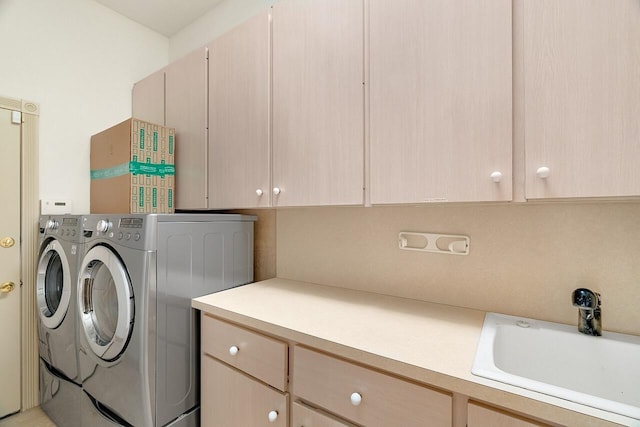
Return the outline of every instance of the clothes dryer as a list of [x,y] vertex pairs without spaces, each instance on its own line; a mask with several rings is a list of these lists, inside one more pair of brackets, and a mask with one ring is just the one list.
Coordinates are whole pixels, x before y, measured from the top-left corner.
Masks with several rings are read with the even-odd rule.
[[39,249],[36,282],[36,299],[38,318],[40,397],[41,407],[58,426],[80,426],[79,408],[81,393],[79,382],[77,354],[76,302],[77,278],[79,262],[83,254],[82,215],[60,215],[58,216],[41,216],[39,223]]
[[80,344],[79,359],[83,392],[82,417],[84,425],[99,426],[199,426],[199,318],[191,307],[192,298],[248,283],[253,280],[253,224],[256,217],[240,215],[176,214],[172,215],[91,215],[85,221],[86,246],[79,270],[77,300],[79,315]]

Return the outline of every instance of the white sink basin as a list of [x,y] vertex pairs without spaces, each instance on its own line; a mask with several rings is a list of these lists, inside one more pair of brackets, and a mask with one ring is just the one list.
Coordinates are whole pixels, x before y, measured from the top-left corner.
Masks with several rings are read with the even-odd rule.
[[602,337],[588,336],[578,332],[576,326],[566,325],[487,312],[472,370],[473,374],[633,418],[640,419],[640,337],[603,331]]

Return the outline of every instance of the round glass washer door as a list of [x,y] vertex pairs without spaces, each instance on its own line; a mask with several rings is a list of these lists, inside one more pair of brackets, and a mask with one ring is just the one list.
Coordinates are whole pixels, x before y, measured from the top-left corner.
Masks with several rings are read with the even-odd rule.
[[110,249],[104,246],[96,246],[88,251],[81,264],[78,281],[78,303],[80,324],[89,345],[94,354],[104,360],[109,361],[117,359],[125,349],[132,330],[134,315],[134,302],[132,289],[128,275],[122,262]]
[[51,240],[42,251],[38,262],[36,284],[36,297],[39,315],[42,323],[46,328],[53,329],[57,328],[63,321],[69,308],[71,296],[70,269],[66,255],[60,243],[56,240]]

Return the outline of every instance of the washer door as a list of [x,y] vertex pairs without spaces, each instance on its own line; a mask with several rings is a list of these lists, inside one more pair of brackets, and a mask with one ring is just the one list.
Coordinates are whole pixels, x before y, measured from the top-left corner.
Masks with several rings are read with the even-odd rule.
[[60,243],[56,240],[52,240],[42,251],[38,263],[36,285],[36,296],[39,315],[43,325],[47,328],[54,329],[58,327],[64,319],[69,307],[71,295],[70,270],[66,255]]
[[134,318],[134,302],[131,284],[124,265],[110,248],[103,246],[96,246],[87,252],[81,264],[78,282],[78,302],[80,323],[90,347],[94,354],[106,361],[112,361],[118,358],[125,349],[132,330]]

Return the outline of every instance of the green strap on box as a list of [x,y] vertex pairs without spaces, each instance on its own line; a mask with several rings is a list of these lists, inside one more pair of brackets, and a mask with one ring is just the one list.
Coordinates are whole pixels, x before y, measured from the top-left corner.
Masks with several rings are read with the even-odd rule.
[[103,169],[91,170],[90,172],[91,180],[104,179],[112,178],[128,174],[130,173],[134,175],[158,176],[162,177],[175,175],[175,166],[170,164],[156,164],[131,161],[112,167]]

